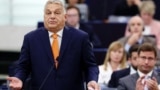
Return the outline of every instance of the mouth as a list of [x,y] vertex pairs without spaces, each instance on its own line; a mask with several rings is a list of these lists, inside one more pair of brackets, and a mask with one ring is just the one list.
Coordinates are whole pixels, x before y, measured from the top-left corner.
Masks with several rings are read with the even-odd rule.
[[56,24],[58,22],[54,21],[49,21],[49,24]]

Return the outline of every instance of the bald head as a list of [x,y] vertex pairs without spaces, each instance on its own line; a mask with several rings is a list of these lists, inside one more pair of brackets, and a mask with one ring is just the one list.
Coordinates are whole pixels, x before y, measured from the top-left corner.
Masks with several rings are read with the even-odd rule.
[[129,21],[128,23],[129,29],[131,33],[142,33],[144,28],[144,23],[140,16],[133,16]]

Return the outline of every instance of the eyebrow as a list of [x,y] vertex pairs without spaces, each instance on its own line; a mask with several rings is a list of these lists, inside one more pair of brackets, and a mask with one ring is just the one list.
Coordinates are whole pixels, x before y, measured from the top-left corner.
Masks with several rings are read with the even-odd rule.
[[[61,8],[57,8],[57,9],[54,10],[56,11],[62,11],[62,9]],[[48,8],[46,8],[46,11],[52,11]]]

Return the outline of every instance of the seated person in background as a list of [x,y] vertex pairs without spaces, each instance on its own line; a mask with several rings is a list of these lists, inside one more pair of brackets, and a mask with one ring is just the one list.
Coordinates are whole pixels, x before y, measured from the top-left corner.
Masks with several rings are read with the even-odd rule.
[[138,6],[139,7],[141,3],[141,1],[139,0],[122,0],[118,3],[117,4],[115,7],[115,11],[114,9],[113,15],[120,16],[133,16],[137,14],[139,14]]
[[142,34],[142,33],[144,29],[144,23],[142,19],[138,16],[134,16],[129,20],[128,25],[128,27],[131,34],[128,36],[123,37],[118,40],[125,46],[125,50],[128,52],[129,49],[132,45],[137,44],[142,44],[146,42],[151,43],[153,44],[151,45],[156,45],[156,40],[154,38],[150,37],[144,37]]
[[138,50],[137,68],[137,73],[132,74],[128,76],[124,77],[119,80],[119,84],[117,90],[159,90],[158,88],[158,84],[160,84],[160,75],[158,75],[158,74],[154,69],[155,65],[157,61],[157,54],[156,49],[152,44],[148,43],[145,43],[141,45]]
[[91,26],[92,25],[81,23],[80,22],[80,12],[78,8],[74,6],[70,6],[66,8],[66,15],[67,13],[66,24],[67,26],[75,28],[79,30],[79,29],[84,31],[88,33],[89,37],[90,40],[93,45],[93,47],[96,46],[100,46],[101,45],[100,41],[96,35],[95,34]]
[[[149,0],[151,1],[142,1],[140,8],[140,15],[142,19],[144,22],[145,26],[145,30],[143,32],[144,35],[155,35],[156,37],[157,45],[160,50],[160,22],[154,19],[154,16],[156,7],[153,1]],[[130,34],[127,29],[126,32],[126,36]]]
[[128,60],[130,64],[130,67],[120,70],[116,71],[113,72],[111,78],[109,82],[108,87],[113,88],[117,88],[119,79],[126,76],[131,74],[136,73],[137,67],[137,61],[138,55],[137,50],[138,52],[139,45],[135,44],[137,45],[133,45],[129,50],[128,55]]
[[110,45],[106,54],[106,55],[103,65],[100,65],[99,68],[99,78],[98,83],[102,86],[107,86],[108,82],[110,79],[112,72],[118,70],[123,69],[127,67],[126,58],[126,54],[122,44],[120,42],[116,41],[112,43],[110,44],[112,45]]
[[67,2],[66,7],[71,6],[76,6],[80,11],[80,18],[81,16],[80,20],[84,22],[87,22],[88,20],[88,15],[89,13],[87,4],[84,3],[83,0],[66,0],[66,4]]

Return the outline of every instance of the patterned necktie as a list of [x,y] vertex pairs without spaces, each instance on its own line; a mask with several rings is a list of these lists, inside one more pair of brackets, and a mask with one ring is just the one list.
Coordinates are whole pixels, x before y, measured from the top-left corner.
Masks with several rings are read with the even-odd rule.
[[[144,90],[149,90],[147,85],[145,84],[144,86]],[[144,80],[145,79],[146,80],[152,78],[149,76],[145,76]]]
[[58,62],[57,58],[59,55],[59,51],[58,38],[57,40],[58,35],[56,34],[54,34],[52,35],[53,39],[52,46],[52,50],[54,58],[54,60],[56,68],[57,68],[58,64]]

